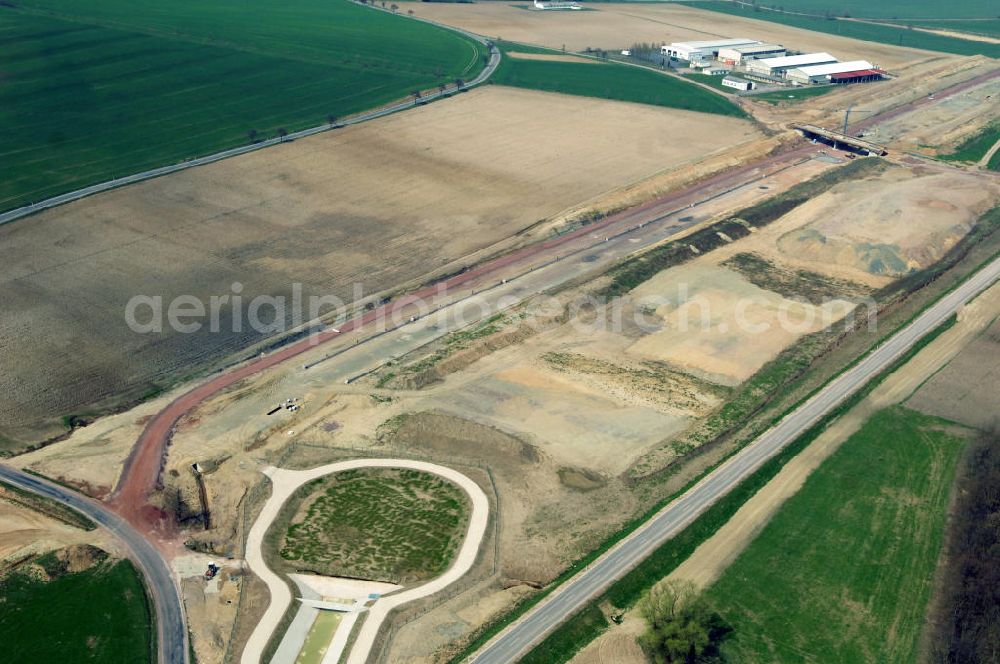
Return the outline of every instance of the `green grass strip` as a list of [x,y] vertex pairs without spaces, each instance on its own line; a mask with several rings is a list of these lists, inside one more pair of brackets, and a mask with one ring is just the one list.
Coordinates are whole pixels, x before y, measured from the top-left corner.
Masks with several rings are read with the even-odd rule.
[[994,171],[1000,171],[1000,150],[998,150],[991,158],[988,163],[987,166],[988,169]]
[[940,159],[975,163],[979,161],[997,141],[1000,141],[1000,122],[993,122],[969,137],[956,147],[953,153],[938,156]]
[[605,632],[610,624],[596,604],[590,604],[562,627],[557,630],[520,660],[520,664],[553,664],[566,661],[574,654]]
[[800,88],[793,88],[771,92],[767,92],[748,96],[749,100],[762,101],[772,104],[785,103],[793,103],[814,97],[821,96],[840,88],[838,85],[820,85]]
[[[531,60],[506,55],[491,80],[497,84],[568,94],[667,107],[741,118],[748,117],[739,107],[726,98],[671,75],[649,69],[610,62],[575,62]],[[529,52],[526,48],[518,45],[502,42],[498,46],[505,53]],[[534,48],[531,53],[561,54],[557,51]]]
[[72,526],[88,531],[95,530],[97,526],[92,520],[78,512],[53,500],[22,489],[6,482],[0,481],[0,487],[8,500]]

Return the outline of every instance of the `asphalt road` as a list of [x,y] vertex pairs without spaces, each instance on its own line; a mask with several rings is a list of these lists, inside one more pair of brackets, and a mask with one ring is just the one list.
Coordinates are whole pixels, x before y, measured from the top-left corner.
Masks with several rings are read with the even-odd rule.
[[186,626],[181,606],[181,600],[170,569],[158,551],[135,529],[123,519],[98,502],[66,488],[7,466],[0,465],[0,480],[73,508],[116,536],[131,553],[131,558],[141,573],[155,608],[157,633],[158,660],[160,664],[187,664],[189,651]]
[[[160,167],[93,185],[4,212],[0,214],[0,225],[11,222],[29,215],[109,190],[229,158],[297,139],[310,136],[344,126],[359,124],[411,108],[415,105],[415,100],[408,100],[349,117],[332,126],[326,124],[290,133],[283,138],[274,138],[222,151],[176,164]],[[473,79],[466,82],[465,88],[470,88],[480,84],[490,77],[500,63],[501,55],[497,47],[491,47],[490,58],[485,68]],[[484,44],[488,41],[483,37],[457,28],[413,17],[418,20],[433,24],[464,35]],[[430,91],[421,98],[421,104],[455,94],[455,88],[445,91]]]
[[596,597],[664,543],[677,534],[716,501],[757,470],[760,466],[816,423],[909,350],[917,341],[940,325],[963,305],[1000,278],[999,257],[925,311],[920,316],[830,383],[750,444],[653,517],[629,536],[584,570],[566,582],[549,597],[504,631],[469,660],[478,664],[507,664],[520,658],[557,626]]

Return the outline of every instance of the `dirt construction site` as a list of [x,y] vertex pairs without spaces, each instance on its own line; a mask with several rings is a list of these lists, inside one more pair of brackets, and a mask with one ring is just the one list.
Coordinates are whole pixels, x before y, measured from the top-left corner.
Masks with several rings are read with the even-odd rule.
[[[996,79],[865,127],[891,146],[889,159],[855,159],[821,145],[812,145],[787,128],[792,120],[836,124],[849,104],[875,114],[995,69],[992,63],[851,40],[669,5],[611,5],[584,12],[531,12],[506,4],[403,3],[417,15],[494,36],[569,50],[619,47],[612,34],[643,42],[739,35],[871,59],[900,74],[879,86],[853,86],[795,104],[750,102],[752,121],[489,85],[438,103],[84,199],[0,229],[3,320],[0,335],[7,399],[0,407],[0,432],[12,448],[63,433],[62,416],[121,406],[146,391],[147,400],[77,426],[65,439],[7,460],[103,499],[114,491],[133,445],[153,417],[192,386],[187,377],[267,349],[256,333],[137,335],[124,324],[124,305],[133,294],[207,297],[229,293],[287,295],[295,282],[309,294],[333,295],[351,302],[357,282],[366,294],[397,294],[529,243],[581,232],[576,244],[544,254],[522,274],[468,286],[517,294],[504,308],[461,325],[429,314],[376,337],[358,331],[208,395],[174,425],[154,506],[168,516],[174,530],[156,533],[181,577],[198,661],[232,662],[267,603],[267,589],[241,565],[244,537],[269,493],[264,468],[304,469],[357,457],[415,458],[455,467],[481,485],[494,511],[480,558],[463,581],[394,615],[381,661],[421,664],[441,661],[490,620],[553,579],[631,519],[690,482],[716,457],[701,452],[720,430],[716,418],[771,364],[811,335],[852,321],[870,297],[948,255],[1000,199],[1000,181],[991,173],[908,154],[907,146],[926,145],[935,124],[945,128],[925,154],[944,150],[990,119]],[[950,363],[921,388],[915,376],[888,397],[934,414],[949,406],[947,392],[995,350],[997,327],[981,315],[957,326],[965,351],[953,340],[946,348]],[[0,555],[15,559],[33,539],[61,546],[90,540],[57,524],[36,522],[0,499]],[[579,656],[578,662],[641,661],[633,616]],[[607,234],[589,225],[630,208],[656,218],[655,200],[689,188],[693,194],[650,223]],[[770,218],[737,215],[825,177],[830,184]],[[636,280],[626,279],[635,251],[646,257],[673,246],[681,258]],[[212,584],[201,578],[206,559],[224,561],[225,573]],[[691,576],[709,577],[724,559],[697,558]],[[753,528],[729,535],[727,555],[734,556]],[[996,288],[981,309],[996,309]],[[722,177],[702,191],[692,184]],[[756,514],[764,520],[777,498]]]
[[[978,213],[1000,199],[1000,186],[983,175],[919,166],[890,165],[873,175],[839,184],[771,224],[655,276],[631,293],[624,324],[617,328],[574,308],[575,299],[603,286],[606,276],[558,292],[553,303],[528,302],[498,317],[415,349],[350,385],[332,379],[333,366],[309,371],[287,366],[249,380],[203,404],[177,426],[167,463],[163,505],[185,523],[189,543],[213,555],[233,556],[264,464],[305,467],[357,455],[401,456],[432,459],[476,472],[502,500],[496,559],[482,562],[452,599],[433,601],[403,618],[390,646],[391,661],[427,662],[531,589],[547,582],[619,524],[689,476],[685,465],[661,487],[628,479],[682,462],[691,449],[690,432],[706,421],[755,372],[796,340],[851,313],[857,295],[888,284],[908,267],[928,265],[960,239]],[[67,441],[14,459],[19,464],[103,494],[115,484],[121,463],[150,413],[162,407],[169,395],[79,430]],[[799,180],[844,165],[815,159],[763,181],[768,193],[780,193]],[[807,269],[827,289],[825,302],[813,304],[781,275]],[[696,206],[692,213],[714,219],[745,203],[746,191]],[[864,260],[874,228],[907,241],[888,243],[880,263]],[[739,258],[749,255],[768,261],[767,274],[741,273]],[[798,245],[819,233],[838,251],[810,253]],[[288,395],[294,395],[302,409],[270,416],[265,413]],[[191,464],[201,465],[209,504],[202,506]],[[204,506],[212,512],[210,531],[197,526]],[[929,211],[915,228],[907,206]],[[864,216],[865,225],[848,224],[850,211]],[[874,205],[879,196],[892,205]]]
[[[565,212],[634,182],[761,138],[751,123],[680,111],[494,87],[367,124],[342,129],[78,201],[0,229],[0,301],[6,314],[0,326],[0,353],[7,368],[0,381],[10,397],[0,407],[0,434],[30,444],[64,431],[60,417],[83,414],[149,393],[266,338],[243,325],[243,332],[137,335],[126,326],[125,307],[132,295],[172,298],[186,294],[207,303],[210,297],[241,294],[246,303],[259,294],[291,297],[293,284],[301,284],[302,296],[334,296],[351,303],[358,285],[366,296],[463,266],[477,254],[529,240]],[[578,142],[578,127],[562,118],[582,114],[588,118],[588,142]],[[228,305],[222,309],[222,320],[232,317]]]

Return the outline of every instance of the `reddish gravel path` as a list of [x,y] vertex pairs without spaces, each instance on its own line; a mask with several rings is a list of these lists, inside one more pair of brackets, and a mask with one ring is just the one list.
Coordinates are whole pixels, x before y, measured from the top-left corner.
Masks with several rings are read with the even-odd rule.
[[335,338],[368,325],[377,320],[392,320],[392,313],[418,301],[433,298],[443,288],[450,289],[471,285],[484,277],[494,276],[496,281],[518,268],[527,269],[530,263],[555,255],[557,250],[600,231],[612,234],[642,223],[647,223],[714,194],[740,185],[756,173],[783,168],[802,159],[815,149],[808,146],[782,152],[706,179],[693,186],[582,227],[564,235],[523,247],[402,297],[340,325],[337,332],[326,330],[220,374],[184,393],[149,420],[126,461],[117,486],[109,501],[115,510],[138,527],[163,530],[168,524],[158,523],[164,516],[146,505],[147,498],[158,486],[172,432],[179,420],[205,400],[241,380],[280,364]]
[[1000,69],[996,69],[970,79],[935,92],[932,99],[930,96],[921,97],[914,101],[883,112],[853,124],[851,128],[857,130],[866,129],[877,123],[884,122],[949,96],[954,95],[981,84],[1000,75]]
[[[177,398],[148,422],[126,461],[118,485],[110,499],[110,505],[136,526],[148,532],[170,526],[162,521],[163,515],[146,505],[148,496],[157,488],[173,430],[180,419],[205,400],[237,382],[295,357],[343,334],[359,329],[381,318],[389,320],[392,313],[420,300],[431,299],[443,287],[450,289],[473,284],[478,279],[491,276],[498,280],[513,267],[526,268],[540,257],[555,256],[557,250],[599,231],[606,231],[609,235],[656,219],[743,183],[756,174],[787,166],[806,157],[816,149],[809,145],[781,152],[701,181],[691,187],[609,217],[561,236],[524,247],[426,287],[340,325],[339,332],[326,331],[292,344],[212,378]],[[863,129],[935,101],[925,97],[857,123],[854,128]],[[936,92],[935,100],[958,93],[1000,75],[999,69]]]

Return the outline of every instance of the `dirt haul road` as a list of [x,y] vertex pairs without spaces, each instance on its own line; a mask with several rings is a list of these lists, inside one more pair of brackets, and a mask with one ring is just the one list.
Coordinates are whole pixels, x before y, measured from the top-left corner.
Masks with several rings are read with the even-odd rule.
[[336,329],[330,328],[214,377],[177,398],[150,420],[127,458],[110,502],[121,514],[140,527],[149,530],[166,527],[161,511],[147,504],[148,497],[157,487],[173,429],[180,419],[208,398],[244,379],[312,350],[318,345],[329,342],[378,321],[406,320],[406,308],[421,302],[440,302],[439,295],[490,277],[498,281],[513,273],[520,273],[563,252],[600,244],[608,236],[661,219],[681,208],[741,185],[747,180],[801,161],[816,149],[810,145],[805,145],[705,180],[693,187],[584,227],[550,240],[531,245],[404,296],[394,302],[378,307],[340,325]]
[[[1,447],[27,446],[62,434],[67,429],[59,416],[113,411],[158,389],[226,365],[226,359],[253,357],[252,347],[272,347],[278,322],[261,329],[252,322],[246,305],[259,296],[301,301],[273,314],[290,329],[320,297],[356,301],[356,287],[368,295],[406,291],[512,248],[551,236],[546,231],[592,208],[616,207],[638,187],[652,189],[731,159],[728,152],[762,154],[772,143],[746,120],[636,104],[489,85],[366,125],[348,127],[110,192],[43,213],[26,222],[0,226],[0,366],[0,389],[9,394],[0,404]],[[220,318],[237,322],[184,334],[167,325],[157,334],[136,334],[122,314],[136,295],[160,297],[165,304],[187,294],[208,304],[213,296],[229,294],[238,281],[244,307],[231,298],[220,308]],[[563,119],[577,112],[588,117],[587,141],[579,141],[579,128]]]
[[[576,247],[598,244],[593,238],[618,232],[658,220],[684,206],[737,186],[765,171],[785,167],[803,159],[815,150],[814,146],[805,144],[704,180],[691,187],[607,218],[556,238],[525,247],[402,297],[395,302],[378,307],[345,323],[335,330],[329,329],[275,351],[271,354],[242,365],[209,380],[177,398],[150,420],[127,459],[111,502],[115,509],[138,527],[148,530],[164,526],[162,512],[148,505],[148,497],[157,487],[173,429],[180,419],[207,398],[246,378],[314,349],[316,345],[328,342],[379,320],[400,320],[400,314],[409,306],[418,302],[435,301],[435,296],[488,277],[498,280],[510,274],[525,271],[540,260],[558,258],[558,253]],[[858,126],[868,127],[933,101],[926,97],[869,118]],[[999,75],[1000,69],[970,80],[938,91],[935,96],[938,100]]]

